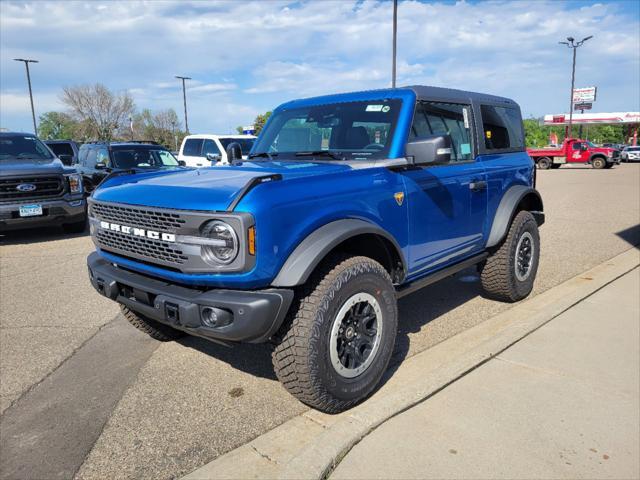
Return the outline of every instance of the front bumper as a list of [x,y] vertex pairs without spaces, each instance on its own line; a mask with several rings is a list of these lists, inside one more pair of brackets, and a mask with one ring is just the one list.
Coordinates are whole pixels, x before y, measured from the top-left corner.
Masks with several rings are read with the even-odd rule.
[[[177,285],[138,274],[118,267],[102,258],[98,253],[94,252],[87,259],[90,280],[94,288],[102,295],[126,306],[132,310],[157,321],[188,333],[217,341],[230,342],[246,342],[257,343],[266,341],[273,336],[282,324],[293,298],[293,291],[288,289],[272,289],[249,291],[217,289],[209,290],[200,290]],[[210,307],[222,311],[231,319],[231,323],[218,327],[207,326],[203,320],[205,309]]]
[[[0,231],[47,226],[53,226],[74,223],[82,221],[86,216],[86,202],[81,195],[75,196],[65,195],[64,197],[52,200],[50,199],[40,199],[10,203],[0,203]],[[29,204],[42,205],[43,215],[28,217],[19,217],[19,211],[20,207]]]

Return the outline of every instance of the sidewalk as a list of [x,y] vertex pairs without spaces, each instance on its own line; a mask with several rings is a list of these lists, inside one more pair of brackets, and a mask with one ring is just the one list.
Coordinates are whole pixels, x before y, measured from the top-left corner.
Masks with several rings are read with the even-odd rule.
[[384,478],[598,478],[635,479],[640,477],[640,269],[636,268],[560,315],[505,351],[423,402],[384,423],[355,445],[332,473],[331,479]]

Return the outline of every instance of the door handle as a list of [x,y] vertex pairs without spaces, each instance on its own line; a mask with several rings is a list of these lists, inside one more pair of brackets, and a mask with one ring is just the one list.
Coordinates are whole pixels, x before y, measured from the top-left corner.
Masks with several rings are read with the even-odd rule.
[[486,189],[487,185],[487,181],[473,181],[469,183],[469,186],[470,190],[474,191],[478,191]]

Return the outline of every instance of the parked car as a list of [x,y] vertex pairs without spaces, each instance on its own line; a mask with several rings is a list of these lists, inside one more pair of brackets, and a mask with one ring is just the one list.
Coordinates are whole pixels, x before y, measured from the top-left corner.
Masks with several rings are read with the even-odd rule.
[[621,153],[621,159],[623,162],[640,161],[640,146],[626,146]]
[[214,135],[202,134],[200,135],[189,135],[184,138],[179,151],[178,159],[185,162],[187,166],[198,167],[217,165],[228,165],[229,161],[227,150],[230,144],[236,143],[240,146],[242,158],[246,159],[247,155],[250,151],[255,141],[256,137],[252,135]]
[[83,175],[85,192],[90,193],[107,175],[111,175],[117,172],[130,170],[145,171],[175,169],[182,165],[168,149],[156,143],[150,142],[92,142],[83,144],[80,148],[76,168]]
[[79,148],[77,143],[72,140],[48,140],[43,141],[61,161],[65,165],[69,166],[77,162]]
[[97,250],[88,257],[89,278],[97,292],[119,303],[129,322],[158,340],[172,340],[186,333],[223,343],[272,341],[276,346],[272,357],[276,374],[287,390],[309,406],[328,412],[341,412],[367,397],[378,385],[393,351],[399,320],[396,299],[472,266],[477,266],[486,296],[513,303],[531,293],[540,257],[539,227],[544,221],[543,202],[535,187],[535,167],[525,150],[520,108],[512,99],[436,87],[414,86],[317,97],[289,102],[276,108],[257,140],[247,162],[228,166],[194,169],[143,178],[125,175],[107,179],[89,198],[92,233]]
[[614,148],[599,147],[588,141],[573,138],[569,138],[564,140],[560,147],[534,148],[527,149],[528,153],[540,169],[559,168],[564,164],[591,164],[593,168],[597,169],[610,168],[620,163],[620,152]]
[[0,132],[0,231],[45,226],[60,225],[68,233],[79,233],[86,229],[86,205],[83,196],[82,176],[74,169],[65,166],[42,141],[32,134],[15,132]]

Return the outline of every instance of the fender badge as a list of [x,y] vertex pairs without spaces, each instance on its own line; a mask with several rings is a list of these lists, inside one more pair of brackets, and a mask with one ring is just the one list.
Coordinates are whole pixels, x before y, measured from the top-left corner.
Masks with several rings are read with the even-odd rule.
[[399,207],[400,206],[403,204],[404,197],[404,193],[402,192],[398,192],[394,194],[394,197]]

